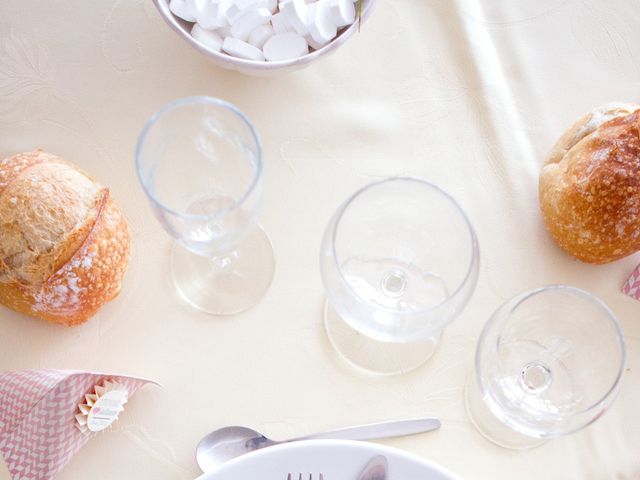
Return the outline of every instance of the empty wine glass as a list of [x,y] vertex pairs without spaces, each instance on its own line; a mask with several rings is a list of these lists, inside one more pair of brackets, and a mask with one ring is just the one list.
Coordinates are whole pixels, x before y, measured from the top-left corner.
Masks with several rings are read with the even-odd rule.
[[325,305],[325,327],[332,345],[351,364],[364,370],[382,374],[405,373],[425,362],[434,352],[444,327],[462,311],[474,290],[478,273],[478,246],[475,233],[465,213],[452,197],[438,187],[422,180],[411,178],[391,178],[368,185],[358,191],[340,207],[326,229],[321,250],[321,272],[328,300]]
[[257,224],[262,204],[263,164],[260,139],[249,119],[233,105],[218,99],[207,97],[190,97],[168,103],[148,121],[139,137],[136,154],[137,174],[155,214],[165,229],[176,241],[171,258],[171,267],[174,283],[181,296],[194,307],[212,314],[234,314],[249,308],[260,300],[270,285],[274,272],[274,259],[271,244],[266,234]]
[[469,416],[482,435],[500,446],[522,449],[535,446],[550,438],[572,433],[592,423],[604,413],[613,401],[618,390],[625,360],[625,345],[618,321],[614,314],[600,299],[585,291],[565,285],[553,285],[524,293],[508,301],[497,310],[485,325],[479,340],[476,353],[475,375],[469,377],[466,388],[466,403]]

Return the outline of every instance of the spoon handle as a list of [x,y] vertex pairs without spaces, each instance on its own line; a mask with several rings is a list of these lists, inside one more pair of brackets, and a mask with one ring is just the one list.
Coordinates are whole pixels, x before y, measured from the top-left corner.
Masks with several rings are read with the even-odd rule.
[[436,418],[417,418],[415,419],[397,420],[363,425],[348,427],[309,435],[289,440],[293,441],[317,439],[367,440],[389,438],[426,432],[437,429],[441,426],[441,422]]

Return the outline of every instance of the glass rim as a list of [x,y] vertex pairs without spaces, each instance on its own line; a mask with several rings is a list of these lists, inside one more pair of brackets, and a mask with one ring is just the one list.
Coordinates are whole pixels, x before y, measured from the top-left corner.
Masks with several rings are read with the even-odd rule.
[[[495,313],[507,303],[517,300],[509,310],[508,315],[511,315],[515,310],[518,307],[527,300],[537,295],[551,291],[566,291],[571,292],[589,300],[598,306],[606,313],[609,320],[613,325],[620,349],[620,362],[617,374],[612,384],[600,398],[588,406],[574,412],[574,415],[584,414],[594,410],[599,406],[606,402],[617,390],[620,387],[626,361],[626,345],[619,320],[615,314],[607,304],[597,296],[583,289],[569,285],[563,284],[551,284],[523,292],[511,298],[496,310],[484,326],[480,334],[481,339],[489,329],[495,322]],[[475,372],[477,381],[482,394],[489,394],[493,400],[494,396],[484,385],[479,369],[481,348],[482,342],[479,341],[475,354]],[[598,417],[590,420],[580,428],[586,427],[595,421]],[[544,413],[544,411],[532,407],[531,410],[535,412]],[[578,429],[574,429],[566,433],[575,432]],[[496,348],[499,343],[500,334],[497,341]],[[501,402],[493,401],[499,405]]]
[[[250,119],[234,104],[218,98],[207,96],[191,96],[173,100],[165,104],[147,120],[138,137],[135,153],[136,172],[139,182],[148,198],[166,212],[185,219],[200,221],[208,221],[224,215],[236,209],[243,204],[256,188],[263,172],[262,143],[259,134]],[[213,105],[224,108],[237,115],[248,128],[255,142],[257,149],[257,155],[255,156],[256,170],[250,183],[240,198],[228,206],[210,214],[197,214],[178,211],[161,202],[149,188],[141,172],[141,151],[149,132],[159,119],[168,113],[179,107],[198,104],[203,105]]]
[[[331,250],[336,269],[342,282],[353,295],[368,304],[373,303],[358,294],[347,281],[339,264],[336,249],[336,240],[339,224],[344,214],[352,203],[362,194],[371,189],[383,184],[400,181],[414,182],[430,189],[443,196],[452,203],[463,219],[471,238],[471,253],[469,265],[462,281],[457,285],[455,290],[443,300],[434,306],[414,312],[402,314],[406,317],[413,317],[420,316],[433,311],[448,303],[458,295],[472,277],[479,255],[479,250],[478,243],[475,231],[466,213],[454,197],[444,190],[433,183],[418,178],[405,176],[397,176],[395,177],[390,177],[370,183],[360,188],[347,199],[340,207],[332,221],[334,223],[331,241]],[[394,309],[382,306],[376,304],[374,308],[393,313],[397,312]]]

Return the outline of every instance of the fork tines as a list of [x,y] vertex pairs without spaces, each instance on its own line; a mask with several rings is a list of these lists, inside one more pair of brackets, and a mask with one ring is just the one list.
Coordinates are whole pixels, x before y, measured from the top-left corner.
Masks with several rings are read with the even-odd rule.
[[[294,477],[290,472],[287,477],[287,480],[314,480],[313,474],[309,474],[308,478],[301,473],[297,476],[299,477]],[[319,480],[324,480],[323,474],[321,473],[320,472],[318,479]]]

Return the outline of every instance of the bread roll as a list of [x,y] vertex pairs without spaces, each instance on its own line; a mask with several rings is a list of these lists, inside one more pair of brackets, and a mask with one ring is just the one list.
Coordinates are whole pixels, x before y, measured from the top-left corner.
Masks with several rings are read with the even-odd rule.
[[75,325],[85,322],[106,302],[115,297],[119,292],[130,254],[130,236],[128,226],[119,207],[111,200],[108,189],[104,188],[75,166],[54,155],[39,150],[14,156],[0,161],[0,303],[18,312],[66,325]]
[[612,103],[597,109],[581,118],[557,141],[545,163],[539,179],[539,198],[544,221],[550,233],[561,248],[571,255],[585,262],[596,264],[611,262],[640,250],[640,104]]

